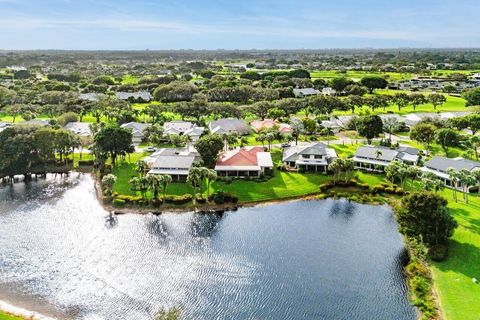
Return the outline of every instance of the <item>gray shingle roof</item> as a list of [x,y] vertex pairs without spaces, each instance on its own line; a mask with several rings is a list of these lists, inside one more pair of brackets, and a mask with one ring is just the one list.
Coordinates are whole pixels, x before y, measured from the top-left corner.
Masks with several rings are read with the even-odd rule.
[[251,127],[247,124],[245,120],[241,119],[230,118],[228,119],[221,119],[213,121],[209,124],[209,129],[212,131],[219,131],[215,128],[219,128],[223,129],[220,131],[229,132],[237,132],[237,133],[242,135],[244,134],[248,134],[252,131]]
[[470,171],[476,168],[480,168],[480,162],[466,159],[462,158],[448,158],[439,156],[435,156],[424,164],[425,167],[436,170],[446,172],[449,168],[453,168],[457,170],[465,169]]

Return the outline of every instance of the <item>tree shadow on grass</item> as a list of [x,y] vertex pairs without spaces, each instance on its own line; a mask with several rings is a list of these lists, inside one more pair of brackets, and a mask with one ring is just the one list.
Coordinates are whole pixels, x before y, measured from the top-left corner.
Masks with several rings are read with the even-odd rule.
[[455,208],[451,210],[454,212],[454,215],[463,220],[467,222],[467,224],[462,224],[462,227],[466,228],[476,233],[480,233],[480,218],[476,218],[472,216],[472,213],[467,210],[460,208]]
[[472,244],[459,242],[451,239],[449,249],[450,254],[446,261],[434,263],[436,267],[443,272],[452,271],[458,273],[460,273],[469,278],[475,278],[480,279],[480,248]]

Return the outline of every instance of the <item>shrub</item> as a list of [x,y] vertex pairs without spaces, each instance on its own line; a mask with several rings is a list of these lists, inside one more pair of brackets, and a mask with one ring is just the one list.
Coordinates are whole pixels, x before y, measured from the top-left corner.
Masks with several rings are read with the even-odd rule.
[[93,166],[94,164],[94,160],[80,160],[78,163],[79,166]]
[[376,193],[381,193],[385,191],[385,186],[384,186],[380,184],[378,185],[373,186],[371,190],[372,190],[373,193],[378,194]]
[[196,202],[202,204],[206,203],[206,201],[207,199],[200,195],[197,195],[196,198]]
[[163,203],[163,199],[161,198],[157,198],[159,199],[152,199],[152,206],[156,207],[157,208]]
[[428,253],[429,258],[434,261],[439,262],[443,261],[447,258],[449,253],[447,245],[439,244],[438,245],[434,245],[429,248]]
[[124,207],[126,203],[125,200],[117,198],[114,198],[112,202],[112,205],[115,207]]
[[178,204],[183,204],[191,202],[193,200],[193,196],[190,194],[186,194],[182,195],[169,195],[164,198],[165,203],[170,203],[180,205]]
[[305,173],[306,172],[305,168],[301,167],[299,168],[298,169],[298,173]]

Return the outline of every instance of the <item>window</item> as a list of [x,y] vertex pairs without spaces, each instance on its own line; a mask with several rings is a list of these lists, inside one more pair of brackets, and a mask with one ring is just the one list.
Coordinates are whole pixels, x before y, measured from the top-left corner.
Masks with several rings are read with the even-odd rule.
[[314,158],[317,159],[322,159],[322,155],[315,155]]
[[310,155],[307,155],[303,154],[302,157],[304,159],[309,159],[310,157]]

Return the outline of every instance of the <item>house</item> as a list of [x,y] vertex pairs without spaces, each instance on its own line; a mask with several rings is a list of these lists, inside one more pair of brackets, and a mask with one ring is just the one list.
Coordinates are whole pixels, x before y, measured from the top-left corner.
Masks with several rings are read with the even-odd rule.
[[225,134],[236,133],[239,135],[249,135],[252,131],[251,127],[243,120],[238,119],[234,118],[227,118],[225,119],[221,119],[210,122],[208,127],[211,133],[214,133],[222,135]]
[[343,128],[336,122],[328,120],[325,120],[321,122],[321,126],[324,128],[328,128],[328,129],[332,130],[333,133],[337,133]]
[[188,175],[188,173],[194,162],[200,159],[200,154],[193,148],[186,147],[184,148],[163,148],[158,150],[154,153],[144,159],[149,169],[149,174],[167,174],[171,176],[173,181],[185,181]]
[[270,129],[276,126],[278,127],[278,132],[282,134],[290,134],[294,131],[293,130],[289,124],[283,123],[278,123],[275,121],[271,119],[267,119],[263,120],[254,120],[249,124],[253,127],[254,131],[259,132],[263,130]]
[[150,124],[134,122],[128,122],[130,123],[125,123],[121,125],[122,128],[131,129],[132,131],[133,136],[132,141],[134,144],[140,144],[143,140],[145,136],[144,131],[146,128],[150,126]]
[[324,87],[326,88],[323,88],[321,92],[323,95],[327,95],[332,96],[336,95],[336,90],[332,88],[328,87]]
[[193,141],[197,141],[201,136],[204,133],[205,129],[204,127],[196,127],[196,126],[184,132],[184,135],[191,137],[192,142]]
[[270,152],[265,152],[263,147],[245,147],[247,148],[236,149],[225,152],[221,155],[216,164],[215,169],[217,172],[218,176],[229,177],[259,177],[263,174],[267,174],[273,170],[273,163]]
[[290,124],[284,123],[280,123],[279,127],[278,132],[283,135],[291,134],[293,133],[293,129]]
[[79,99],[82,100],[86,101],[97,102],[99,99],[99,94],[95,93],[82,93],[79,95]]
[[410,147],[400,147],[396,149],[392,149],[385,147],[367,145],[358,147],[353,158],[355,164],[355,168],[360,169],[364,169],[370,171],[381,171],[393,161],[397,160],[410,165],[416,165],[420,157],[418,149]]
[[294,96],[297,98],[301,98],[309,96],[318,95],[322,93],[318,90],[313,88],[300,88],[302,89],[295,88],[297,89],[293,89]]
[[138,92],[118,92],[116,93],[116,97],[121,100],[124,100],[132,102],[147,102],[152,101],[153,97],[149,92],[145,91],[142,91]]
[[11,126],[11,124],[7,122],[4,122],[0,121],[0,132],[1,132],[7,128],[7,127]]
[[323,172],[327,172],[329,163],[338,157],[334,149],[328,147],[322,143],[311,143],[313,144],[298,146],[293,146],[285,149],[283,153],[282,161],[288,166],[292,168],[302,169],[308,171]]
[[165,136],[166,135],[174,134],[177,135],[182,135],[187,131],[191,129],[194,126],[193,123],[186,121],[171,121],[169,122],[165,122],[163,126]]
[[40,119],[34,119],[32,120],[20,122],[16,125],[34,126],[38,126],[43,127],[50,126],[50,120]]
[[70,131],[75,134],[83,137],[87,137],[92,136],[92,133],[90,129],[90,123],[84,122],[70,122],[64,126],[65,129]]
[[266,119],[262,120],[255,120],[251,121],[250,125],[253,127],[254,131],[258,132],[262,130],[269,129],[270,129],[277,125],[276,121],[275,121],[271,119]]
[[[453,158],[449,158],[441,156],[435,156],[425,163],[421,170],[425,172],[430,172],[436,175],[439,179],[443,181],[446,186],[452,187],[452,182],[448,173],[448,169],[452,168],[456,170],[460,170],[464,169],[470,171],[474,169],[480,169],[480,162],[471,160],[465,159],[461,157]],[[459,183],[458,187],[462,186]]]

